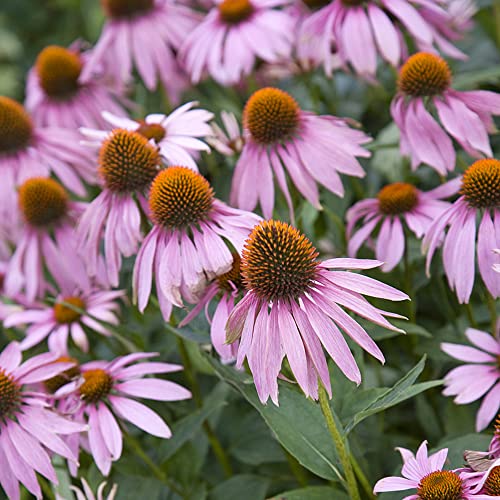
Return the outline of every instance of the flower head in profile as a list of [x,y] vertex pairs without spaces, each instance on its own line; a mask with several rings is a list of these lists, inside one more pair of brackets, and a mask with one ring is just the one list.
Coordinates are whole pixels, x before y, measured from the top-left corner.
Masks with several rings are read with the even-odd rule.
[[169,0],[101,0],[107,20],[104,25],[101,35],[84,68],[81,77],[84,82],[91,80],[96,70],[102,69],[119,83],[127,83],[132,79],[133,68],[137,70],[147,89],[151,91],[155,89],[159,80],[176,102],[187,83],[176,60],[176,53],[187,34],[192,32],[198,22],[198,14],[186,6],[175,3]]
[[[492,156],[488,134],[494,131],[495,127],[492,116],[500,114],[500,94],[484,90],[463,92],[452,89],[452,74],[446,61],[435,54],[420,52],[410,57],[400,69],[398,83],[398,92],[391,104],[391,114],[400,131],[400,149],[402,154],[410,157],[413,169],[424,162],[443,175],[455,169],[456,155],[453,145],[452,137],[471,157]],[[439,122],[432,116],[437,115]]]
[[158,148],[150,141],[138,132],[124,129],[115,129],[108,133],[98,131],[92,132],[85,129],[85,133],[94,137],[100,145],[98,163],[98,169],[103,185],[103,191],[91,202],[81,218],[77,229],[80,252],[86,261],[88,273],[94,277],[98,271],[100,240],[104,237],[104,254],[108,278],[111,286],[118,286],[122,256],[129,257],[135,254],[143,237],[141,229],[141,209],[147,212],[147,203],[145,195],[162,164],[161,157]]
[[[375,78],[378,56],[396,68],[408,52],[405,40],[405,34],[409,36],[420,50],[434,52],[436,47],[449,56],[464,59],[466,56],[450,43],[443,35],[435,18],[436,16],[442,25],[448,26],[452,23],[451,15],[444,7],[442,2],[438,0],[423,2],[416,0],[381,0],[380,2],[355,0],[332,0],[302,23],[299,34],[297,51],[301,59],[311,54],[311,45],[316,47],[316,59],[323,64],[326,73],[331,76],[336,61],[332,56],[332,48],[343,66],[350,65],[356,73],[370,80]],[[429,20],[428,10],[435,16]]]
[[222,110],[221,114],[221,118],[225,131],[215,123],[211,124],[212,130],[211,137],[207,137],[207,142],[220,153],[226,156],[231,156],[241,152],[244,142],[237,119],[233,114]]
[[[216,277],[213,282],[208,285],[200,297],[198,303],[184,319],[179,323],[179,327],[185,326],[201,312],[204,308],[207,319],[210,324],[210,333],[212,344],[219,355],[223,363],[228,363],[233,362],[236,358],[238,346],[238,341],[227,345],[225,328],[229,316],[233,310],[237,301],[243,295],[244,291],[240,270],[241,259],[239,253],[233,253],[233,261],[231,269],[227,272]],[[215,299],[219,299],[212,318],[209,317],[208,311],[209,303]]]
[[427,500],[438,499],[447,500],[478,499],[482,500],[488,498],[474,495],[471,490],[471,483],[460,470],[452,471],[443,469],[448,453],[447,447],[431,455],[428,455],[427,446],[427,441],[423,441],[418,449],[416,455],[404,448],[396,448],[401,454],[404,463],[402,469],[402,477],[387,477],[378,481],[374,488],[374,493],[395,491],[416,490],[414,494],[404,497],[404,500]]
[[344,310],[350,310],[372,322],[392,330],[397,330],[384,316],[398,316],[376,308],[370,304],[363,295],[397,301],[408,299],[407,295],[374,279],[350,272],[351,270],[370,269],[382,265],[379,261],[338,258],[324,261],[317,261],[318,253],[309,240],[296,229],[286,223],[271,220],[262,222],[254,228],[245,245],[242,255],[241,272],[247,293],[231,313],[226,328],[228,343],[240,339],[237,356],[237,367],[241,367],[247,357],[261,403],[266,403],[269,397],[278,405],[278,376],[285,356],[300,387],[308,397],[318,399],[318,378],[331,396],[330,379],[323,346],[347,378],[360,384],[361,374],[349,347],[342,334],[341,330],[370,354],[383,362],[384,355],[362,326]]
[[33,177],[24,182],[19,189],[18,196],[18,207],[22,217],[23,225],[16,248],[8,264],[5,277],[4,288],[7,296],[14,297],[22,292],[31,303],[36,297],[42,297],[48,286],[44,273],[47,268],[52,275],[57,274],[57,267],[62,264],[71,265],[68,261],[71,257],[66,253],[70,249],[75,249],[75,235],[74,228],[77,220],[87,204],[71,201],[66,191],[59,183],[52,179],[41,177]]
[[265,218],[272,218],[275,196],[274,189],[275,181],[284,195],[292,215],[293,209],[290,193],[288,189],[286,172],[297,189],[314,207],[320,209],[318,182],[339,196],[343,196],[344,190],[339,173],[362,178],[365,174],[356,157],[369,157],[370,153],[360,146],[371,139],[362,132],[351,128],[341,119],[331,116],[320,116],[301,110],[291,95],[279,89],[268,87],[256,91],[247,102],[244,110],[243,119],[245,143],[240,157],[235,167],[231,192],[231,203],[245,210],[253,210],[259,202]]
[[[376,259],[384,262],[381,268],[383,272],[390,272],[401,260],[405,250],[405,242],[404,225],[418,238],[422,238],[429,225],[436,219],[449,207],[449,203],[442,201],[443,198],[455,193],[457,189],[457,181],[451,181],[428,192],[421,191],[411,184],[402,182],[397,182],[384,186],[379,192],[376,198],[363,200],[357,203],[348,210],[346,217],[347,221],[348,253],[350,257],[355,257],[359,249],[378,228],[379,230],[374,242]],[[354,227],[362,219],[362,226],[354,233]]]
[[176,401],[191,398],[191,393],[181,386],[173,382],[157,378],[142,378],[146,375],[169,373],[181,370],[181,366],[160,362],[147,361],[143,363],[135,363],[140,360],[148,360],[159,353],[134,353],[114,359],[110,362],[102,361],[93,361],[80,366],[81,377],[60,388],[56,394],[68,394],[60,406],[60,410],[72,411],[76,421],[84,421],[88,423],[88,432],[86,437],[80,437],[80,443],[71,443],[72,449],[74,444],[88,446],[97,466],[103,475],[108,475],[113,461],[118,460],[122,454],[123,438],[118,421],[123,420],[128,421],[151,435],[163,438],[171,437],[171,430],[159,415],[133,398],[141,398],[162,401]]
[[293,39],[293,20],[288,14],[275,8],[286,4],[288,0],[215,0],[216,4],[208,13],[203,21],[187,36],[181,49],[181,59],[185,65],[193,83],[198,83],[206,73],[223,85],[236,84],[253,70],[257,58],[271,63],[290,56]]
[[[493,159],[483,159],[475,162],[467,169],[462,177],[460,196],[442,215],[431,224],[423,240],[423,250],[427,252],[427,269],[428,273],[432,258],[438,246],[444,241],[442,253],[444,268],[450,287],[455,291],[460,303],[468,303],[473,289],[475,277],[475,264],[477,260],[480,274],[490,294],[495,298],[500,297],[500,276],[493,267],[500,262],[500,256],[492,250],[500,245],[500,241],[496,235],[500,234],[500,161]],[[477,259],[476,258],[476,220],[479,216],[481,220],[477,232]]]
[[[208,122],[213,118],[213,114],[203,109],[192,109],[198,102],[188,102],[167,115],[157,113],[148,115],[142,120],[138,121],[114,115],[108,112],[103,112],[104,119],[116,128],[135,131],[152,141],[159,147],[159,152],[167,164],[182,164],[188,166],[194,170],[198,170],[193,156],[200,151],[210,151],[209,146],[199,139],[212,134],[212,130]],[[102,132],[101,137],[107,137],[107,132]]]
[[[106,482],[102,482],[99,486],[97,490],[97,494],[95,495],[86,480],[82,476],[81,480],[83,489],[81,489],[72,485],[70,486],[71,490],[75,493],[77,500],[114,500],[118,489],[118,485],[114,484],[107,495],[103,494],[107,484]],[[57,495],[56,495],[56,500],[67,500]]]
[[454,402],[458,404],[468,404],[484,397],[476,417],[476,428],[478,432],[486,428],[498,412],[500,408],[500,385],[498,381],[500,377],[500,368],[498,362],[500,354],[500,341],[488,333],[470,328],[465,333],[468,339],[475,347],[449,343],[441,343],[441,349],[454,358],[465,362],[465,365],[453,369],[445,376],[445,387],[443,394],[447,396],[455,396]]
[[81,75],[90,53],[82,51],[81,43],[75,43],[68,48],[52,45],[45,47],[39,54],[35,64],[28,74],[26,93],[26,107],[35,122],[41,126],[50,126],[73,129],[83,126],[88,127],[98,127],[106,125],[101,116],[101,110],[106,109],[118,115],[125,115],[120,101],[124,102],[123,95],[123,90],[107,81],[102,74],[94,74],[90,80],[82,82]]
[[51,462],[51,454],[56,453],[75,463],[76,457],[60,437],[84,431],[87,426],[69,421],[47,407],[43,394],[28,390],[25,386],[42,382],[73,366],[73,363],[53,363],[57,355],[49,353],[37,355],[22,363],[21,351],[18,343],[12,342],[0,354],[0,484],[10,500],[20,500],[20,482],[37,498],[42,498],[41,489],[35,474],[39,473],[53,483],[57,483],[57,477]]
[[154,227],[145,239],[138,254],[135,264],[133,278],[134,295],[141,313],[148,303],[154,275],[158,298],[165,320],[170,317],[172,305],[183,307],[183,299],[191,303],[198,302],[207,280],[229,271],[233,262],[233,256],[226,240],[238,251],[242,249],[244,242],[254,225],[261,219],[252,213],[232,208],[215,198],[213,190],[205,178],[187,167],[171,166],[160,172],[153,182],[149,195],[149,211]]

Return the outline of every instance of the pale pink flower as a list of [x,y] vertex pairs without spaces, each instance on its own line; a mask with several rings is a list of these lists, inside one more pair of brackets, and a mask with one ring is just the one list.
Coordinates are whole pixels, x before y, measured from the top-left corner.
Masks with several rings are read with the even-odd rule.
[[428,455],[427,446],[427,441],[423,441],[415,456],[410,450],[403,448],[397,448],[403,458],[402,477],[387,477],[378,481],[374,488],[374,493],[395,491],[416,490],[416,494],[405,496],[402,500],[415,500],[432,498],[441,499],[472,499],[483,500],[496,497],[479,496],[472,493],[471,488],[472,484],[460,469],[452,471],[443,469],[448,453],[447,447],[431,455]]
[[221,111],[221,118],[225,131],[215,123],[211,124],[212,129],[212,133],[210,137],[207,137],[207,142],[220,153],[226,156],[231,156],[241,152],[244,144],[244,140],[237,120],[234,114],[225,111]]
[[372,322],[391,330],[400,331],[388,322],[385,316],[401,317],[372,306],[363,295],[397,301],[408,299],[407,295],[374,279],[346,271],[375,268],[383,264],[379,261],[338,258],[321,262],[316,259],[318,254],[309,240],[296,229],[286,223],[270,220],[261,223],[253,229],[245,245],[242,255],[241,272],[247,293],[230,314],[226,329],[228,343],[240,339],[236,367],[241,367],[247,357],[260,401],[265,404],[269,397],[278,405],[278,378],[285,355],[298,384],[308,397],[318,400],[318,378],[331,396],[330,377],[323,347],[347,378],[359,384],[361,380],[361,374],[351,351],[340,330],[377,359],[384,363],[384,355],[362,326],[342,308],[348,309]]
[[90,276],[96,276],[98,269],[101,241],[104,237],[104,253],[108,280],[112,286],[118,286],[122,257],[134,256],[142,239],[141,220],[147,211],[147,202],[145,195],[162,164],[160,153],[156,145],[138,132],[121,129],[115,129],[109,133],[85,130],[85,134],[93,136],[99,149],[98,169],[103,185],[103,191],[91,202],[81,218],[77,230],[78,245],[82,256],[87,264],[87,270]]
[[500,256],[492,250],[500,245],[500,212],[498,208],[500,201],[500,161],[493,159],[485,159],[477,161],[469,167],[463,175],[459,198],[431,224],[423,240],[422,247],[427,254],[426,268],[428,273],[433,255],[440,244],[444,241],[442,253],[444,269],[451,289],[455,290],[460,303],[468,303],[474,286],[476,257],[476,225],[480,217],[477,233],[477,261],[480,274],[490,294],[495,298],[500,297],[500,275],[494,271],[493,265],[500,263]]
[[67,395],[61,406],[67,413],[72,411],[76,421],[82,420],[88,423],[88,432],[86,436],[79,435],[79,441],[72,440],[70,444],[71,448],[82,445],[90,451],[98,468],[104,476],[108,475],[113,461],[118,460],[122,454],[123,438],[118,421],[126,420],[149,434],[163,438],[171,438],[171,430],[158,414],[133,398],[141,398],[162,401],[176,401],[191,398],[191,393],[181,386],[173,382],[156,378],[144,378],[145,375],[176,372],[182,370],[182,366],[161,362],[131,363],[157,356],[159,353],[134,353],[114,359],[110,362],[104,361],[92,361],[81,366],[81,377],[61,387],[56,393],[59,397]]
[[[377,236],[372,238],[376,259],[383,262],[381,270],[385,272],[391,271],[402,259],[405,249],[405,225],[418,238],[422,238],[431,223],[438,218],[450,205],[441,199],[456,193],[461,181],[457,179],[427,192],[420,191],[411,184],[400,182],[387,185],[380,190],[376,198],[365,199],[352,206],[347,212],[346,216],[347,224],[346,231],[348,242],[348,253],[349,257],[355,257],[360,247],[368,240],[375,231],[379,229]],[[362,219],[362,226],[354,233],[354,227]]]
[[215,5],[208,13],[199,26],[188,34],[181,49],[180,57],[184,63],[193,83],[197,83],[203,78],[205,70],[217,81],[223,85],[229,85],[238,83],[253,70],[257,57],[269,63],[290,55],[293,41],[293,20],[286,12],[274,9],[286,4],[289,0],[215,0]]
[[133,0],[125,2],[116,2],[109,0],[103,0],[103,7],[108,19],[104,25],[102,33],[83,70],[81,77],[84,82],[91,80],[95,71],[102,68],[113,77],[115,81],[127,83],[131,80],[133,69],[136,69],[148,90],[153,91],[160,80],[176,103],[181,93],[186,86],[186,80],[176,60],[176,52],[187,35],[192,32],[200,18],[191,8],[166,0]]
[[50,126],[73,129],[83,126],[90,127],[103,127],[105,123],[101,116],[101,111],[105,109],[119,115],[125,115],[122,105],[124,89],[114,85],[101,74],[96,73],[86,82],[81,82],[81,74],[91,52],[82,52],[82,43],[76,42],[67,49],[63,47],[52,45],[44,48],[38,56],[34,67],[29,71],[27,79],[25,107],[30,113],[35,123],[41,126]]
[[[198,170],[197,166],[193,157],[200,151],[211,151],[206,143],[199,139],[212,134],[212,129],[208,122],[213,118],[213,114],[203,109],[191,109],[199,103],[192,101],[181,106],[168,115],[156,113],[148,115],[142,120],[138,121],[113,115],[107,111],[102,113],[104,119],[115,128],[136,131],[156,144],[163,159],[168,165],[182,164],[188,166],[194,170]],[[104,140],[110,133],[102,131],[99,135],[94,131],[83,129],[82,133],[91,135],[91,137]]]
[[64,188],[54,180],[42,177],[35,177],[29,179],[22,184],[19,190],[18,199],[19,209],[24,221],[15,250],[8,264],[5,277],[4,289],[7,296],[14,297],[23,292],[29,302],[44,295],[49,286],[44,276],[45,268],[53,275],[57,274],[57,269],[63,262],[67,266],[71,266],[71,257],[75,250],[75,234],[74,229],[77,219],[86,207],[85,203],[70,201]]
[[15,342],[11,342],[0,354],[0,484],[10,500],[20,500],[19,481],[38,499],[42,499],[42,492],[36,476],[37,472],[57,485],[57,477],[51,462],[51,454],[56,453],[75,463],[76,458],[60,436],[85,431],[85,426],[65,419],[57,413],[48,409],[44,394],[28,390],[25,386],[42,382],[73,366],[73,363],[54,363],[57,355],[49,353],[37,355],[22,363],[21,347]]
[[[216,277],[214,281],[207,286],[199,299],[199,302],[177,326],[182,327],[188,324],[204,309],[206,317],[210,324],[210,335],[212,344],[219,355],[223,363],[232,363],[236,358],[238,346],[237,340],[231,344],[226,344],[226,336],[225,329],[228,319],[236,304],[236,301],[244,294],[240,271],[240,263],[241,259],[238,253],[233,253],[233,261],[231,270]],[[209,305],[215,299],[219,299],[212,318],[210,318],[208,310]]]
[[160,172],[152,184],[149,197],[149,210],[154,226],[144,241],[135,261],[133,280],[134,298],[141,313],[145,308],[149,300],[154,275],[159,303],[165,320],[169,319],[173,305],[183,307],[183,299],[191,303],[197,303],[206,285],[207,280],[229,271],[232,265],[233,257],[226,240],[239,252],[253,226],[259,222],[260,218],[254,214],[232,208],[215,198],[213,191],[207,180],[197,173],[187,167],[172,166]]
[[[451,88],[452,74],[446,62],[438,56],[430,53],[417,53],[410,57],[400,70],[398,84],[399,90],[391,104],[391,114],[400,131],[400,149],[402,154],[410,157],[413,170],[423,163],[427,164],[443,175],[455,169],[456,155],[451,137],[455,139],[468,154],[473,157],[492,156],[488,134],[496,131],[492,116],[500,114],[500,94],[489,91],[474,91],[460,92]],[[436,113],[440,123],[435,118]]]
[[468,404],[485,396],[476,417],[476,428],[478,432],[486,428],[498,412],[500,408],[500,385],[498,381],[500,377],[500,371],[497,360],[500,355],[500,343],[498,338],[479,330],[468,328],[465,333],[469,340],[475,347],[449,343],[441,343],[441,349],[454,358],[467,363],[450,371],[445,378],[445,387],[443,394],[447,396],[455,396],[454,402],[458,404]]
[[[104,494],[104,490],[106,486],[107,482],[102,482],[99,486],[97,490],[97,494],[95,495],[86,480],[82,477],[81,479],[83,490],[74,486],[70,486],[71,490],[75,493],[77,500],[114,500],[117,492],[118,486],[117,484],[113,484],[112,488],[107,495]],[[56,494],[56,500],[67,500],[62,497]]]
[[235,168],[230,196],[231,204],[245,210],[253,210],[259,202],[265,218],[272,218],[275,199],[274,178],[284,195],[293,218],[293,206],[287,183],[286,171],[297,189],[315,208],[320,209],[318,182],[339,196],[343,196],[344,190],[339,173],[360,177],[366,175],[356,157],[369,157],[370,153],[360,145],[371,140],[362,131],[350,128],[344,120],[328,115],[320,116],[301,110],[295,100],[287,93],[276,88],[269,87],[256,91],[246,103],[243,120],[245,144]]

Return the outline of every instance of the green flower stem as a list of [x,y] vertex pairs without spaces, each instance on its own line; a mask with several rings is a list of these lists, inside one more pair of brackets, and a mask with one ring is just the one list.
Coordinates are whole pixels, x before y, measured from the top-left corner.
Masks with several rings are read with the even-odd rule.
[[304,488],[308,485],[308,481],[307,472],[300,464],[295,458],[295,457],[288,452],[284,447],[283,449],[290,468],[295,478],[300,486]]
[[377,498],[373,493],[373,488],[368,480],[361,467],[356,459],[352,453],[351,455],[351,460],[354,472],[364,491],[367,498],[371,500]]
[[360,500],[360,496],[354,472],[350,455],[347,449],[343,438],[337,426],[329,404],[328,396],[322,384],[319,384],[319,403],[329,431],[334,443],[344,471],[346,482],[347,491],[351,500]]
[[495,335],[496,333],[497,317],[498,319],[497,312],[496,304],[495,300],[491,294],[488,290],[486,290],[486,294],[487,304],[490,314],[491,320],[491,331],[492,335]]
[[[195,404],[199,408],[203,407],[203,402],[200,388],[186,347],[183,339],[177,336],[176,338],[182,360],[185,369],[185,373],[189,383]],[[233,474],[232,466],[220,442],[207,420],[203,421],[203,428],[214,453],[222,468],[226,477],[231,477]]]
[[464,304],[464,305],[467,317],[471,327],[476,328],[478,327],[476,320],[475,321],[473,310],[470,303],[469,303]]

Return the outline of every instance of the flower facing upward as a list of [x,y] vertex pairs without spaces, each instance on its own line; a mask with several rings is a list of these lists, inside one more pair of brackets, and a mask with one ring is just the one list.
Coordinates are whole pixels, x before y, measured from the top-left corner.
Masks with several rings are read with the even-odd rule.
[[140,312],[144,310],[148,302],[154,274],[159,302],[166,320],[170,317],[172,304],[181,307],[184,299],[191,303],[197,302],[207,280],[230,270],[234,258],[225,240],[229,241],[237,251],[241,251],[244,241],[251,229],[260,220],[254,214],[229,207],[215,198],[212,188],[206,179],[196,172],[186,167],[172,166],[160,172],[155,179],[150,190],[149,201],[150,216],[154,224],[153,229],[145,239],[135,262],[133,281],[134,293]]
[[[423,248],[427,253],[427,271],[429,271],[431,260],[439,244],[444,240],[442,253],[445,273],[451,288],[456,291],[460,303],[468,303],[474,285],[476,253],[476,219],[479,214],[481,218],[477,235],[477,260],[480,274],[489,292],[495,298],[500,296],[500,275],[494,271],[494,266],[500,263],[500,256],[492,250],[500,245],[500,239],[494,234],[500,234],[500,161],[493,159],[483,159],[475,162],[467,169],[462,177],[460,196],[442,215],[431,224],[423,240]],[[448,232],[443,235],[448,226]]]
[[[376,238],[375,249],[376,259],[385,262],[381,269],[385,272],[389,272],[401,261],[405,248],[404,222],[417,238],[421,238],[429,226],[450,204],[440,200],[456,192],[457,181],[451,181],[428,192],[421,191],[411,184],[400,182],[387,185],[380,190],[376,198],[363,200],[357,203],[348,210],[346,217],[347,221],[348,253],[350,257],[355,257],[360,247],[376,229],[380,229]],[[362,219],[362,226],[358,231],[354,232],[355,225]]]
[[104,126],[105,123],[101,116],[101,110],[106,109],[122,116],[124,112],[119,102],[122,93],[109,82],[104,80],[103,75],[94,74],[92,79],[84,83],[81,80],[81,74],[84,66],[89,57],[89,53],[82,53],[79,44],[75,43],[69,48],[53,45],[44,48],[38,56],[35,65],[28,75],[26,93],[26,106],[36,123],[42,126],[51,126],[75,129],[82,126],[93,127]]
[[73,363],[52,363],[57,356],[49,353],[38,355],[21,364],[21,353],[18,343],[12,342],[0,354],[0,484],[10,500],[20,500],[19,481],[37,498],[43,498],[35,473],[39,473],[53,483],[57,483],[57,477],[51,462],[50,454],[55,453],[75,462],[76,457],[65,444],[60,436],[85,431],[85,426],[69,421],[47,408],[47,404],[42,393],[25,390],[24,386],[42,382],[73,366]]
[[500,369],[498,361],[500,354],[500,343],[497,338],[485,332],[470,328],[465,333],[467,337],[476,347],[467,346],[449,343],[441,343],[442,350],[454,358],[467,363],[450,371],[445,378],[445,387],[443,394],[447,396],[455,396],[454,402],[458,404],[468,404],[485,396],[476,417],[476,428],[478,432],[485,429],[498,412],[500,408],[500,385],[498,381],[500,377]]
[[[399,90],[391,104],[391,114],[400,131],[400,145],[401,153],[410,156],[414,170],[421,163],[426,163],[442,175],[454,169],[456,156],[451,137],[455,139],[471,157],[492,156],[488,135],[496,129],[491,116],[500,114],[500,95],[489,91],[478,91],[458,92],[451,87],[452,75],[447,63],[437,55],[421,52],[410,57],[401,68],[398,81]],[[438,116],[440,123],[434,118],[433,114]]]
[[330,116],[318,116],[308,112],[302,111],[291,95],[279,89],[268,87],[256,91],[247,102],[243,114],[243,121],[245,141],[241,155],[235,167],[231,192],[231,203],[245,210],[253,210],[259,202],[265,218],[271,218],[274,206],[274,176],[284,196],[293,216],[293,207],[286,180],[285,169],[298,191],[316,208],[320,208],[317,182],[323,184],[326,188],[339,196],[343,196],[344,191],[339,172],[358,177],[364,177],[365,173],[355,156],[367,157],[371,154],[360,146],[370,140],[363,132],[349,128],[343,120]]
[[69,383],[58,391],[59,395],[67,394],[60,409],[69,411],[72,407],[76,421],[83,419],[88,423],[88,440],[81,438],[81,444],[85,446],[87,442],[96,464],[103,475],[108,475],[113,461],[118,460],[122,452],[122,432],[116,420],[126,420],[148,433],[163,438],[171,438],[171,431],[159,415],[133,398],[142,398],[163,401],[176,401],[191,398],[191,393],[176,383],[156,378],[143,378],[144,375],[176,372],[182,369],[181,366],[160,362],[134,363],[158,355],[158,353],[135,353],[117,358],[111,362],[95,361],[82,365],[80,379]]
[[361,380],[360,372],[348,345],[339,328],[365,350],[383,362],[384,356],[365,330],[342,307],[349,309],[368,320],[390,329],[397,330],[384,316],[396,316],[371,305],[362,295],[400,301],[408,298],[405,294],[374,279],[340,270],[369,269],[381,265],[380,261],[351,259],[332,259],[322,262],[317,260],[318,253],[310,241],[296,229],[286,223],[271,220],[262,222],[254,228],[245,245],[242,255],[241,272],[247,293],[230,315],[226,328],[228,343],[240,339],[237,356],[237,367],[241,367],[245,358],[248,359],[260,400],[265,403],[270,396],[274,403],[278,404],[278,389],[277,378],[285,355],[299,385],[308,397],[318,399],[318,377],[331,396],[330,379],[323,347],[347,377],[359,384]]
[[102,0],[102,5],[107,18],[101,36],[82,71],[81,79],[85,82],[90,81],[94,72],[102,66],[117,82],[127,83],[131,80],[133,68],[135,67],[148,90],[153,91],[160,80],[173,98],[178,101],[179,93],[185,85],[185,80],[182,75],[182,70],[176,62],[175,53],[188,33],[192,32],[198,22],[198,15],[188,7],[176,4],[168,0]]
[[184,62],[193,83],[198,83],[206,71],[217,81],[223,85],[235,84],[252,71],[257,58],[270,62],[276,62],[282,58],[288,58],[291,52],[293,39],[293,20],[287,13],[274,8],[286,4],[288,0],[278,0],[271,2],[264,0],[216,0],[216,4],[201,23],[186,38],[181,50],[181,58]]
[[141,211],[138,204],[146,211],[146,200],[144,195],[161,166],[161,159],[158,149],[145,137],[138,132],[124,129],[116,129],[104,135],[100,132],[84,131],[102,142],[99,151],[98,169],[104,189],[90,205],[81,218],[78,228],[78,237],[81,254],[85,258],[90,275],[95,276],[98,270],[99,247],[102,236],[104,236],[105,258],[109,282],[113,287],[118,285],[122,254],[125,258],[134,255],[142,238],[141,225]]

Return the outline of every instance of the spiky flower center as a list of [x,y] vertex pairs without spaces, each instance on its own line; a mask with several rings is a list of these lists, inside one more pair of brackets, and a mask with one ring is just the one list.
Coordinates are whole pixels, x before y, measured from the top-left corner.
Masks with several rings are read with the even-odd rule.
[[40,85],[46,94],[50,97],[63,100],[73,96],[79,87],[78,81],[82,68],[82,62],[78,54],[63,47],[53,45],[45,48],[38,56],[36,63],[36,69],[38,76]]
[[76,365],[72,367],[45,381],[44,384],[48,392],[53,394],[60,388],[66,384],[80,375],[80,369],[78,365],[78,361],[74,358],[67,356],[61,356],[54,361],[54,363],[73,363]]
[[500,466],[495,466],[490,472],[484,484],[484,490],[487,495],[496,496],[500,495]]
[[254,8],[252,4],[249,0],[223,0],[218,6],[219,14],[220,18],[227,24],[237,24],[247,19],[251,16],[254,11]]
[[235,288],[240,289],[242,285],[242,280],[240,266],[241,268],[241,259],[238,253],[233,252],[233,259],[232,268],[227,272],[217,277],[217,281],[219,289],[225,291],[232,292]]
[[62,300],[63,303],[56,303],[53,309],[54,311],[54,316],[57,322],[61,324],[69,324],[77,321],[81,318],[81,313],[69,307],[66,303],[79,309],[84,310],[85,308],[85,302],[79,297],[64,297]]
[[469,205],[476,208],[494,208],[500,206],[500,161],[493,159],[482,159],[473,163],[465,172],[462,179],[462,185],[460,193],[464,196]]
[[13,379],[13,377],[0,368],[0,420],[11,417],[21,402],[21,388]]
[[0,96],[0,154],[5,153],[12,153],[23,149],[28,146],[32,138],[33,132],[33,125],[31,119],[21,104],[7,97]]
[[297,299],[309,289],[316,275],[318,253],[307,237],[285,222],[270,220],[255,226],[245,244],[242,255],[241,270],[245,287],[249,290],[253,290],[258,296],[268,301]]
[[408,59],[400,70],[398,82],[399,89],[404,93],[411,96],[433,96],[441,94],[448,89],[451,83],[452,75],[449,67],[445,60],[435,54],[420,52],[412,56]]
[[37,177],[33,177],[24,182],[19,189],[19,206],[26,222],[35,227],[46,227],[57,223],[67,214],[68,208],[68,196],[65,190],[59,183],[52,179]]
[[429,474],[421,479],[417,491],[418,497],[422,500],[459,500],[462,496],[462,481],[458,475],[450,471],[437,471]]
[[186,167],[173,166],[161,171],[155,178],[150,190],[149,203],[153,220],[158,224],[170,228],[188,227],[206,218],[212,206],[213,200],[213,191],[207,180],[201,175]]
[[256,142],[263,144],[270,144],[287,140],[294,134],[299,124],[299,120],[300,108],[292,96],[285,92],[276,88],[269,87],[258,90],[250,97],[245,106],[243,116],[244,124]]
[[346,7],[352,7],[362,5],[366,1],[368,0],[341,0],[341,3]]
[[161,160],[158,150],[153,145],[149,143],[147,138],[136,132],[122,129],[115,129],[108,139],[104,141],[99,152],[99,172],[109,190],[117,192],[131,192],[146,189],[158,173]]
[[82,399],[89,403],[96,403],[106,397],[110,392],[113,386],[113,379],[104,369],[94,369],[86,371],[82,374],[84,381],[80,387],[79,390]]
[[153,139],[157,144],[164,138],[166,134],[166,130],[162,125],[155,123],[149,124],[142,120],[139,122],[140,126],[136,131],[147,139],[149,140]]
[[418,204],[418,193],[416,188],[410,184],[401,182],[397,182],[386,186],[381,189],[377,196],[379,204],[379,210],[386,215],[396,215],[405,213],[410,211]]
[[302,0],[304,4],[308,7],[313,10],[318,9],[325,6],[330,3],[330,0]]
[[104,9],[108,16],[114,18],[127,18],[146,13],[154,8],[155,0],[101,0]]

